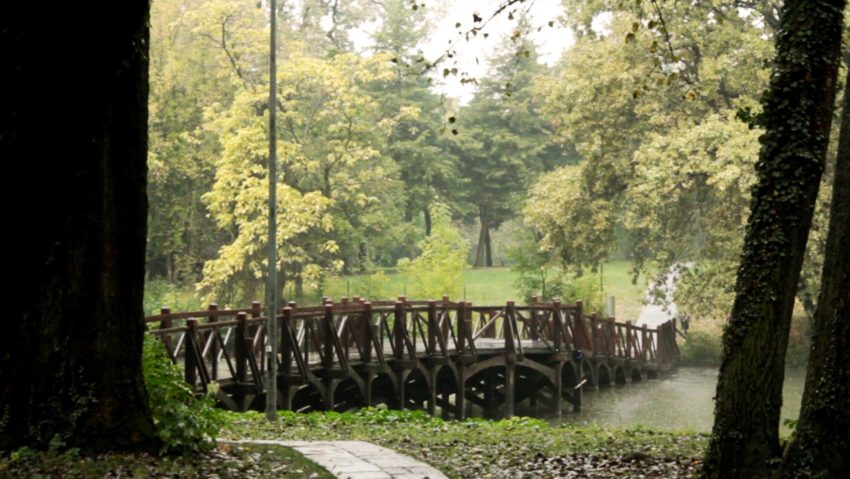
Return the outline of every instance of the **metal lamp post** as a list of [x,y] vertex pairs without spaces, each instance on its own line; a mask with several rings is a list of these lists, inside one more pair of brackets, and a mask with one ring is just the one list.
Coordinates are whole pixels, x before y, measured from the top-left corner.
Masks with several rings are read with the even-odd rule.
[[269,90],[269,205],[268,232],[268,281],[266,289],[267,335],[267,342],[266,349],[268,361],[266,387],[266,414],[268,421],[276,420],[277,400],[277,364],[278,342],[277,312],[278,306],[277,277],[277,239],[276,215],[277,209],[276,200],[277,170],[276,133],[276,5],[276,0],[270,0],[270,60],[269,73],[270,77]]

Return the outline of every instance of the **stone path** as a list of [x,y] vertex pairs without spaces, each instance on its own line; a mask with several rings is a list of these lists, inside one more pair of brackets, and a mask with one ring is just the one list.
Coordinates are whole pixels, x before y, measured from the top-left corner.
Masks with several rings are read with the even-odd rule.
[[292,448],[323,467],[340,479],[448,479],[445,475],[428,465],[389,449],[364,441],[285,441],[263,440],[246,440],[237,442],[261,444],[274,444]]

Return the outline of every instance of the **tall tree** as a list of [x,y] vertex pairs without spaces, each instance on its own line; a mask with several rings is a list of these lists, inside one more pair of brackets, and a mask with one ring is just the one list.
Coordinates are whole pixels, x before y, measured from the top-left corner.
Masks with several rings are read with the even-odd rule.
[[[214,16],[219,22],[207,31],[194,27],[198,7],[210,9],[211,5],[187,0],[160,0],[152,4],[151,11],[148,182],[149,213],[147,251],[147,274],[149,278],[165,277],[170,282],[190,283],[197,280],[205,260],[212,258],[225,238],[218,231],[201,198],[202,194],[211,189],[215,173],[214,160],[220,156],[220,147],[216,137],[207,128],[205,110],[216,104],[232,102],[233,93],[232,64],[220,62],[219,51],[223,48],[233,52],[233,44],[239,39],[234,37],[233,26],[241,18],[231,13],[229,22]],[[253,13],[256,9],[248,8],[246,12]]]
[[764,108],[760,121],[766,132],[760,139],[762,147],[756,167],[757,181],[752,193],[751,210],[737,277],[736,294],[730,318],[723,335],[723,352],[715,404],[715,421],[702,473],[705,478],[766,477],[771,474],[771,462],[780,455],[778,431],[785,354],[792,311],[808,233],[824,164],[834,105],[845,0],[827,0],[816,2],[789,0],[782,5],[771,84],[762,101]]
[[[89,450],[148,449],[155,447],[154,430],[142,377],[141,353],[144,327],[142,305],[145,254],[148,69],[148,0],[123,2],[57,3],[49,7],[24,1],[3,2],[0,11],[2,122],[0,129],[0,155],[11,165],[15,165],[27,189],[5,201],[17,203],[7,218],[17,231],[7,236],[7,247],[14,252],[18,269],[6,292],[9,298],[0,351],[0,449],[24,446],[45,447],[52,441]],[[68,121],[51,122],[49,112],[60,112]],[[57,72],[68,73],[57,83]]]
[[839,142],[836,160],[828,234],[821,283],[821,289],[814,318],[813,344],[809,360],[800,416],[792,439],[786,450],[782,468],[785,477],[843,477],[850,468],[850,458],[846,455],[850,447],[850,345],[850,250],[847,246],[850,242],[850,68],[845,85]]
[[431,205],[453,196],[462,180],[457,173],[457,158],[451,154],[445,132],[445,107],[438,95],[431,91],[429,81],[421,74],[423,54],[420,48],[432,27],[424,9],[411,10],[410,3],[404,0],[384,0],[374,2],[379,8],[381,24],[373,36],[375,52],[390,54],[394,65],[392,81],[379,83],[374,95],[380,104],[385,116],[397,120],[388,140],[387,152],[399,166],[400,179],[405,183],[405,219],[413,222],[421,212],[424,219],[425,235],[431,235]]
[[[739,111],[759,110],[757,98],[767,85],[769,71],[763,66],[773,53],[769,1],[759,7],[765,11],[740,15],[733,1],[663,2],[666,29],[662,29],[657,12],[628,3],[586,0],[569,4],[571,26],[581,33],[553,74],[539,80],[535,88],[546,98],[544,114],[553,122],[557,141],[574,144],[582,161],[554,174],[564,181],[541,179],[528,203],[526,220],[543,234],[541,245],[572,270],[597,265],[616,247],[627,248],[638,269],[648,262],[665,272],[678,262],[695,261],[698,267],[684,277],[675,297],[678,306],[702,318],[725,316],[728,312],[717,307],[732,288],[746,220],[760,129],[752,129],[737,117]],[[603,28],[592,29],[594,19],[605,22]],[[545,201],[559,205],[555,208],[541,208]]]
[[[527,39],[516,34],[503,42],[502,53],[492,59],[493,67],[489,77],[483,80],[471,103],[459,112],[457,142],[460,174],[469,181],[462,199],[470,205],[471,215],[478,219],[479,227],[475,267],[493,266],[490,232],[517,213],[520,197],[526,186],[541,173],[564,161],[562,149],[551,141],[551,125],[540,116],[541,101],[531,93],[533,80],[545,70],[538,62],[535,46]],[[517,30],[528,28],[525,21],[521,19]]]

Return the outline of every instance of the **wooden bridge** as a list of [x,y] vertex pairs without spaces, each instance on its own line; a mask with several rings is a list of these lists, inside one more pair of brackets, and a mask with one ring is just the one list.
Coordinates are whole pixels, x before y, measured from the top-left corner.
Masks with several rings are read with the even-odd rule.
[[[581,408],[582,387],[605,387],[653,378],[674,368],[679,357],[674,320],[650,329],[593,314],[585,316],[581,301],[573,305],[533,302],[529,305],[475,306],[468,302],[436,301],[409,301],[402,297],[396,302],[367,302],[357,298],[334,303],[327,298],[323,307],[300,307],[292,302],[278,314],[280,337],[278,361],[279,410],[344,410],[384,404],[391,408],[422,409],[456,419],[479,413],[488,417],[512,416],[517,406],[560,414],[563,398],[577,411]],[[167,309],[146,318],[152,333],[163,342],[172,360],[183,367],[186,381],[200,394],[212,388],[220,405],[233,410],[262,409],[266,406],[263,382],[268,358],[263,310],[258,302],[249,309],[219,310],[214,304],[204,311],[173,313]]]

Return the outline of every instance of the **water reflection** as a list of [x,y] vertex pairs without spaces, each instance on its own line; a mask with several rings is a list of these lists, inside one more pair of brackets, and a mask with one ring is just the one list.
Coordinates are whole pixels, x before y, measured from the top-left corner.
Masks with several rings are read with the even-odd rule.
[[[706,368],[682,367],[665,379],[653,380],[622,386],[584,391],[582,413],[565,412],[561,418],[551,418],[552,423],[594,424],[613,427],[630,427],[638,424],[661,430],[685,430],[709,433],[713,423],[713,400],[717,379],[717,368]],[[789,369],[786,373],[783,395],[782,419],[798,417],[804,383],[805,371],[801,369]]]

